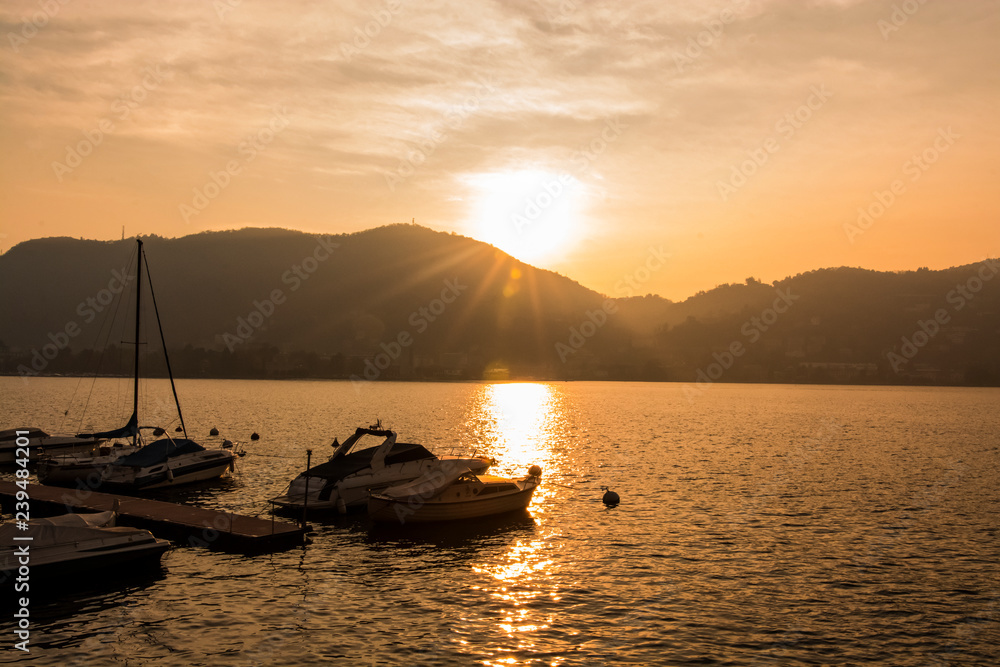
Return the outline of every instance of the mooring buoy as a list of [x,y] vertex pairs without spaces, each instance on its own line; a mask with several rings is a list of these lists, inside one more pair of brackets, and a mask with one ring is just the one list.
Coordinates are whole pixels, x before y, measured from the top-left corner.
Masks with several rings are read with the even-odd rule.
[[614,506],[620,503],[620,498],[619,494],[615,492],[610,490],[608,486],[602,486],[601,489],[605,491],[602,500],[603,503],[608,506]]
[[212,427],[212,428],[209,433],[210,436],[217,436],[219,435],[219,431],[216,427]]
[[258,433],[257,432],[253,432],[250,437],[251,440],[255,441],[260,439],[260,437]]

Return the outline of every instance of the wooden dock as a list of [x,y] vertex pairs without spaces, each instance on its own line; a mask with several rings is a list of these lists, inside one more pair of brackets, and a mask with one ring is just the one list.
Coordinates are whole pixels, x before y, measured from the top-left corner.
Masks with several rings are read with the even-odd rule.
[[[226,551],[249,553],[271,552],[304,544],[304,531],[294,524],[154,500],[76,489],[30,484],[27,489],[32,517],[37,518],[70,512],[101,512],[113,509],[115,501],[119,503],[117,524],[147,529],[158,537],[171,540],[182,546],[198,546]],[[0,500],[6,508],[13,509],[17,487],[14,482],[0,481]]]

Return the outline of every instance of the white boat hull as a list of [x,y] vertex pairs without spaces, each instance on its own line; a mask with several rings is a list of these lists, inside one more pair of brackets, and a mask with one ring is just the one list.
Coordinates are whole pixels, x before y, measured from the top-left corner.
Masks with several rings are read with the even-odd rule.
[[124,490],[140,490],[173,487],[219,478],[231,468],[235,457],[230,452],[222,450],[207,450],[191,456],[198,458],[178,457],[167,462],[145,468],[138,468],[110,465],[105,468],[102,477],[102,485]]
[[451,521],[478,518],[525,510],[530,504],[536,485],[528,488],[507,494],[490,497],[456,501],[424,500],[418,496],[400,499],[374,494],[368,499],[368,510],[370,518],[377,522],[406,524]]
[[[130,571],[142,563],[157,563],[170,546],[168,541],[156,538],[146,530],[124,528],[120,529],[110,528],[102,535],[68,543],[42,547],[31,546],[31,563],[32,589],[38,581],[44,584],[50,581],[62,584],[75,575],[86,575],[96,570],[105,570],[127,566]],[[6,579],[9,583],[18,569],[20,561],[15,547],[0,549],[0,581]]]
[[138,447],[126,446],[113,448],[111,453],[98,456],[67,456],[46,457],[39,461],[36,467],[36,473],[40,482],[47,485],[62,486],[77,486],[81,484],[89,488],[97,488],[101,483],[103,473],[107,466],[123,456],[133,453]]
[[[76,454],[83,455],[94,455],[99,445],[94,439],[84,438],[78,438],[74,436],[44,436],[42,437],[30,437],[27,447],[29,455],[29,463],[36,463],[42,456]],[[0,464],[11,464],[15,463],[18,447],[15,440],[0,443]]]
[[330,512],[343,512],[355,509],[363,509],[366,505],[370,494],[379,492],[392,486],[412,480],[432,470],[446,466],[456,466],[467,467],[477,472],[485,471],[490,465],[488,458],[443,458],[436,460],[423,460],[385,466],[377,471],[363,471],[346,477],[337,483],[329,498],[320,498],[320,490],[325,484],[324,480],[317,478],[310,479],[309,493],[305,494],[305,482],[298,479],[294,481],[287,495],[272,498],[270,502],[280,508],[291,511]]
[[199,471],[195,471],[190,473],[176,475],[172,480],[168,479],[142,488],[152,489],[163,488],[211,480],[222,477],[230,468],[229,462]]

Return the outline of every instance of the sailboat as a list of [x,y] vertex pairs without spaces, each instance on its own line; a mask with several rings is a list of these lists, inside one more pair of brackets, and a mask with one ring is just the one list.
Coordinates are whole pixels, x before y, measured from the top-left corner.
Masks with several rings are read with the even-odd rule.
[[[135,451],[106,463],[75,460],[64,465],[85,468],[88,475],[100,469],[100,486],[128,492],[177,486],[217,478],[234,467],[234,453],[227,449],[208,449],[188,438],[170,364],[151,281],[148,276],[149,269],[141,239],[137,239],[138,249],[137,262],[133,410],[128,422],[120,428],[98,433],[82,434],[78,436],[99,439],[131,438]],[[140,364],[139,344],[141,332],[141,318],[142,268],[144,264],[165,359],[166,367],[183,437],[172,438],[165,429],[151,426],[139,426],[138,407]],[[140,434],[141,430],[151,430],[162,438],[141,446]],[[53,462],[48,470],[57,474],[61,472],[59,462]]]
[[20,429],[11,429],[0,431],[0,464],[11,464],[15,462],[16,452],[20,447],[17,443],[19,438],[28,438],[29,460],[33,463],[43,456],[58,454],[62,455],[71,454],[93,454],[98,447],[100,442],[90,438],[81,438],[71,435],[50,434],[36,427],[27,427]]

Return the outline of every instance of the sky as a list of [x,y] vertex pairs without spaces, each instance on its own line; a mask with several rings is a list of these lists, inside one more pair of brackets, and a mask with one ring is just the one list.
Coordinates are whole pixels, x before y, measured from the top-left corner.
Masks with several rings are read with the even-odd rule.
[[46,235],[109,239],[142,233],[176,237],[209,230],[278,226],[315,233],[344,233],[410,221],[489,242],[533,265],[554,270],[606,295],[619,295],[623,281],[674,300],[751,276],[769,282],[810,270],[845,265],[881,270],[943,269],[1000,254],[1000,38],[1000,2],[983,0],[730,0],[649,2],[563,0],[311,1],[215,0],[161,3],[66,0],[4,0],[0,13],[0,250]]

